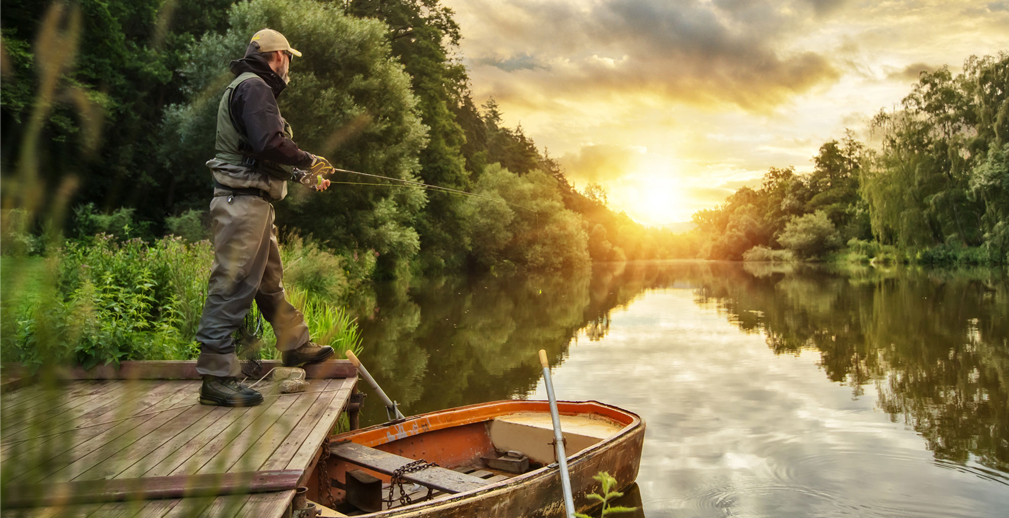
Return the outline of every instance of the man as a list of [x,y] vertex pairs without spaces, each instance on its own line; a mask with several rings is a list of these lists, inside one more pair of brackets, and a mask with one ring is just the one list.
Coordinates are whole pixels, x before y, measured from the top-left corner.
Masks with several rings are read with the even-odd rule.
[[[287,193],[287,180],[294,179],[323,191],[330,185],[322,176],[333,171],[327,159],[304,152],[295,144],[290,127],[281,115],[276,100],[287,85],[291,58],[301,55],[281,33],[265,28],[253,36],[243,59],[232,61],[230,69],[237,77],[226,89],[219,106],[217,123],[216,156],[206,163],[213,173],[215,189],[210,208],[215,255],[207,297],[196,338],[201,348],[196,370],[204,377],[199,400],[204,404],[227,406],[253,406],[263,402],[262,394],[236,381],[241,372],[233,336],[255,300],[264,317],[272,324],[284,365],[295,366],[324,361],[334,354],[333,348],[312,343],[303,315],[287,301],[282,283],[283,271],[274,224],[274,211],[271,202],[283,199]],[[293,168],[309,169],[309,175]]]

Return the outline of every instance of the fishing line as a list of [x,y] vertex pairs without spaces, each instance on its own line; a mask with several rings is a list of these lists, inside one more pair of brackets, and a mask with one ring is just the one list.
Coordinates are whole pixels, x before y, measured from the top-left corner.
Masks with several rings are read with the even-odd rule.
[[[449,193],[483,199],[490,201],[502,201],[508,205],[532,212],[536,212],[526,207],[508,202],[502,198],[494,198],[456,189],[428,184],[422,182],[366,173],[336,168],[333,168],[334,171],[349,174],[353,174],[367,177],[400,182],[404,184]],[[373,184],[342,182],[331,182],[332,183],[341,183],[351,185],[384,185],[382,184]]]

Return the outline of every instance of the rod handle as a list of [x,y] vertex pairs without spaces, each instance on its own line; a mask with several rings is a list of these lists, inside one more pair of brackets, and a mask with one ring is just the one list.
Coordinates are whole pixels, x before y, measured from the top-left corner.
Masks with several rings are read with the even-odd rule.
[[547,358],[547,355],[545,350],[541,349],[539,352],[539,359],[541,364],[543,368],[549,368],[549,362]]
[[361,366],[361,362],[360,361],[352,351],[348,349],[345,353],[347,359],[349,360],[353,363],[355,367],[359,367]]

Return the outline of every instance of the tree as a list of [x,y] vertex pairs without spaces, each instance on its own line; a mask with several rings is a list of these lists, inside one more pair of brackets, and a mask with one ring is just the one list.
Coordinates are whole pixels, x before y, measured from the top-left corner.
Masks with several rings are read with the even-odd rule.
[[784,230],[778,237],[779,242],[801,259],[809,259],[822,257],[829,252],[836,250],[843,245],[839,234],[825,212],[817,210],[817,212],[794,218],[787,224]]
[[485,269],[521,267],[536,271],[566,271],[583,269],[591,264],[588,248],[588,237],[582,227],[582,221],[578,214],[564,208],[555,180],[539,170],[519,176],[496,164],[488,167],[477,183],[475,190],[479,197],[468,198],[464,203],[464,229],[467,240],[474,253],[473,261]]

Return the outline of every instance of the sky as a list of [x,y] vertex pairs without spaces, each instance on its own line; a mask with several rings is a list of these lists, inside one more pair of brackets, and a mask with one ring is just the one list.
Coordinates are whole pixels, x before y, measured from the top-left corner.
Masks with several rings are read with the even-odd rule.
[[506,126],[518,126],[563,166],[568,179],[580,189],[593,182],[605,187],[610,206],[647,226],[675,226],[699,210],[715,207],[740,186],[756,186],[768,168],[793,166],[799,172],[812,171],[813,159],[822,143],[843,138],[848,128],[861,140],[870,142],[869,120],[881,110],[893,110],[910,91],[920,72],[947,66],[956,75],[968,57],[1009,52],[1009,0],[972,2],[917,0],[441,0],[455,11],[463,36],[458,53],[469,72],[474,99],[479,105],[493,96],[501,108]]

